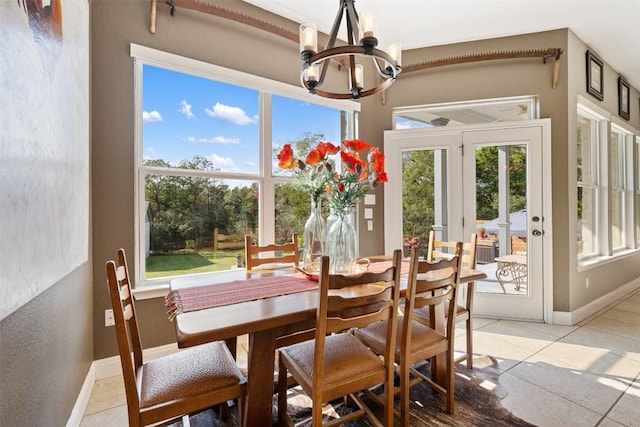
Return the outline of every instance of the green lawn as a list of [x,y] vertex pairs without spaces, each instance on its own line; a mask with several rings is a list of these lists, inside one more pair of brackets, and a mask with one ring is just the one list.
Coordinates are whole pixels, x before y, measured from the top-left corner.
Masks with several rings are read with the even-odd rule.
[[236,265],[236,254],[243,252],[236,250],[225,250],[213,251],[201,250],[197,252],[189,251],[163,255],[153,255],[148,258],[146,264],[146,278],[148,279],[169,276],[227,270]]

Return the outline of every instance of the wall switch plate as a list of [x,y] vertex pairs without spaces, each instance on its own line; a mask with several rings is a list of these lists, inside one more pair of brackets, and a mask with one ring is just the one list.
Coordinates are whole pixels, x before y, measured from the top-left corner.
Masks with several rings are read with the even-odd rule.
[[367,230],[369,231],[373,231],[373,222],[372,220],[368,220],[367,223]]
[[105,310],[105,327],[113,326],[115,325],[115,321],[114,316],[113,309],[109,309]]

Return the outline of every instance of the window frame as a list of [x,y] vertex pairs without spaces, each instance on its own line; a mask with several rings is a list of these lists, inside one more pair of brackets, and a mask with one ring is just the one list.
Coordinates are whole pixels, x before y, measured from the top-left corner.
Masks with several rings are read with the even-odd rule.
[[[292,178],[276,176],[272,172],[272,149],[271,98],[272,94],[340,110],[346,114],[348,138],[357,138],[358,115],[361,109],[360,103],[354,101],[327,99],[310,94],[303,88],[276,81],[201,61],[135,44],[130,44],[130,55],[134,60],[135,130],[134,157],[135,180],[134,187],[134,203],[135,255],[136,287],[145,294],[137,293],[145,299],[163,295],[173,277],[146,279],[144,264],[145,205],[144,194],[145,177],[150,174],[189,176],[223,179],[236,179],[256,181],[259,186],[259,240],[272,241],[274,237],[275,212],[274,188],[277,183],[292,182]],[[143,68],[148,65],[259,91],[259,170],[258,174],[217,171],[202,171],[173,168],[163,168],[143,166],[143,124],[142,120],[143,102]]]

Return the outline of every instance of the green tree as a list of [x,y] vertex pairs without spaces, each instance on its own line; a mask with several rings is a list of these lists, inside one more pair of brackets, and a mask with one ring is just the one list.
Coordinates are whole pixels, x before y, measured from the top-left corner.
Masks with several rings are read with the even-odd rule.
[[417,242],[422,243],[428,242],[428,236],[434,222],[434,150],[417,150],[403,153],[402,161],[403,197],[403,234],[405,242],[414,241],[413,237],[417,237]]
[[[476,151],[476,219],[489,220],[497,217],[499,213],[499,177],[498,146],[482,147]],[[526,149],[522,146],[512,145],[507,148],[509,153],[510,207],[511,212],[526,208]]]

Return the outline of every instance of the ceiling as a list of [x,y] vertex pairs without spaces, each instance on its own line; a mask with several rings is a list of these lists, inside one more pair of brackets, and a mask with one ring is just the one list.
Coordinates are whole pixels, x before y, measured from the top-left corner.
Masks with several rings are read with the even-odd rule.
[[[376,32],[382,48],[392,42],[401,42],[402,50],[564,28],[569,28],[601,58],[627,79],[632,86],[640,90],[640,0],[410,0],[356,0],[355,5],[359,15],[368,10],[376,15]],[[338,0],[244,0],[249,3],[297,22],[314,22],[320,32],[329,33],[340,4]]]

